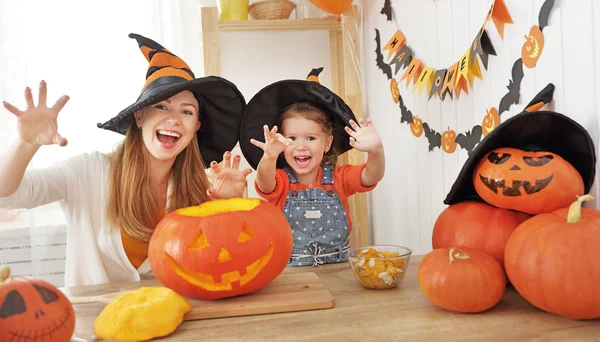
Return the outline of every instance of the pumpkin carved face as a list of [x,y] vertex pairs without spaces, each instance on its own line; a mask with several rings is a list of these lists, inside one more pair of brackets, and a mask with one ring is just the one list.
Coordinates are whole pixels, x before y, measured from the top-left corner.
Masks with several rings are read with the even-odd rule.
[[526,67],[531,68],[535,67],[540,56],[543,50],[544,44],[544,38],[542,32],[539,27],[534,25],[530,30],[529,36],[525,36],[525,41],[523,45],[521,54],[523,63]]
[[455,131],[448,128],[448,130],[443,132],[441,140],[441,145],[443,150],[448,153],[452,153],[455,151],[456,147],[456,133]]
[[419,137],[422,135],[423,131],[422,120],[415,115],[415,116],[412,117],[412,122],[410,125],[410,129],[412,133],[415,137]]
[[576,195],[582,195],[584,190],[583,180],[577,170],[570,164],[558,155],[548,152],[530,152],[513,148],[501,148],[489,152],[477,165],[474,171],[473,178],[474,187],[480,197],[488,203],[500,208],[511,209],[535,215],[540,213],[549,212],[562,207],[568,206]]
[[[63,293],[51,284],[42,280],[24,277],[10,279],[8,274],[5,274],[0,285],[0,341],[50,341],[65,342],[71,340],[75,327],[75,318],[72,305]],[[4,268],[3,272],[9,273],[8,268]]]
[[161,283],[183,296],[202,299],[217,299],[252,293],[266,286],[281,273],[289,261],[293,246],[293,238],[289,224],[282,212],[268,202],[258,199],[235,198],[233,199],[209,201],[197,206],[180,209],[169,214],[157,225],[149,244],[149,261],[154,274]]
[[390,89],[392,96],[393,99],[395,103],[398,103],[400,94],[399,95],[399,90],[397,82],[395,78],[392,78],[390,82]]
[[496,108],[493,107],[488,110],[486,110],[486,114],[483,119],[482,122],[482,134],[484,137],[488,135],[492,130],[500,124],[500,119],[498,111]]

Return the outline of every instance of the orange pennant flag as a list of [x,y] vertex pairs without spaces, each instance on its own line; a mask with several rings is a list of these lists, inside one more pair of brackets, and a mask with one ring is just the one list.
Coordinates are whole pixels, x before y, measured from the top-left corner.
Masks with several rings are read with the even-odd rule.
[[383,47],[383,51],[388,50],[389,50],[387,59],[389,59],[390,58],[392,54],[394,54],[400,50],[405,43],[405,38],[403,34],[402,34],[400,30],[397,30],[397,31],[388,42],[384,48]]
[[410,83],[416,84],[418,80],[418,78],[422,71],[423,67],[422,63],[415,57],[413,55],[413,57],[410,63],[406,69],[401,79],[400,78],[400,82],[406,79],[406,87],[408,87]]
[[492,10],[492,19],[502,39],[504,38],[504,24],[510,24],[514,23],[510,15],[506,5],[503,0],[495,0]]

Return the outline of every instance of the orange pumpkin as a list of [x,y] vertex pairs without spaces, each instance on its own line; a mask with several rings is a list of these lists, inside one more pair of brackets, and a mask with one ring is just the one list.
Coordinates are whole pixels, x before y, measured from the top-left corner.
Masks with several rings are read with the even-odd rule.
[[26,277],[10,278],[10,268],[4,266],[0,271],[0,341],[47,341],[66,342],[71,340],[75,327],[75,317],[73,308],[71,303],[64,294],[51,284],[43,280]]
[[540,214],[521,224],[513,233],[507,242],[505,252],[505,264],[508,277],[521,296],[538,308],[571,319],[595,319],[600,318],[600,230],[600,211],[589,208],[581,208],[582,201],[593,200],[591,195],[580,196],[569,208],[562,208],[550,213]]
[[463,313],[476,313],[485,311],[493,307],[502,299],[506,286],[503,269],[494,258],[481,251],[471,249],[441,248],[429,252],[421,261],[418,271],[418,280],[421,289],[430,301],[443,308],[451,311]]
[[513,148],[500,148],[492,151],[479,161],[473,173],[473,181],[476,192],[486,202],[500,208],[511,209],[535,215],[555,210],[569,205],[575,196],[583,195],[584,187],[582,178],[578,171],[568,162],[554,153],[541,151],[531,152]]
[[398,103],[400,95],[399,92],[398,84],[395,78],[392,78],[390,82],[390,88],[392,96],[393,99],[395,103]]
[[423,131],[422,120],[415,115],[412,117],[412,121],[410,125],[410,129],[412,133],[415,137],[419,137],[422,135]]
[[153,273],[160,282],[181,295],[193,298],[212,300],[252,293],[265,287],[283,271],[290,259],[293,247],[293,238],[290,226],[286,218],[278,208],[268,202],[258,199],[234,198],[230,199],[208,201],[200,205],[181,209],[172,212],[163,218],[156,227],[149,244],[149,260]]
[[354,0],[310,0],[315,6],[324,11],[331,14],[339,15],[346,11],[352,4]]
[[544,37],[539,27],[534,25],[530,30],[529,36],[525,35],[525,41],[522,47],[521,56],[523,63],[526,67],[531,68],[535,67],[540,56],[543,50],[544,44]]
[[448,127],[448,130],[443,132],[441,140],[441,145],[443,150],[448,153],[453,153],[456,149],[456,132]]
[[458,247],[476,249],[484,252],[495,258],[504,267],[504,251],[506,242],[513,231],[520,224],[531,217],[527,214],[510,210],[498,208],[484,203],[472,201],[466,201],[448,206],[438,217],[434,225],[432,237],[432,249]]
[[484,137],[488,135],[492,130],[500,124],[500,117],[498,111],[495,107],[493,107],[488,110],[486,110],[486,114],[483,119],[482,122],[482,133]]

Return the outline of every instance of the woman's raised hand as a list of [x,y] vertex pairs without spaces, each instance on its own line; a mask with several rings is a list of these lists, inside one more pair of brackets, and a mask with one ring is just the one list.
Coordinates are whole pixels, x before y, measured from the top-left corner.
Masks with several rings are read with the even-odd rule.
[[41,145],[47,145],[56,144],[62,146],[66,146],[68,142],[65,138],[60,135],[57,130],[57,116],[70,98],[66,95],[61,96],[52,107],[47,107],[46,101],[47,91],[46,81],[41,81],[39,86],[38,105],[35,107],[31,90],[28,86],[25,90],[25,99],[27,108],[22,111],[11,104],[3,101],[2,103],[4,107],[18,118],[17,125],[19,139],[27,143]]

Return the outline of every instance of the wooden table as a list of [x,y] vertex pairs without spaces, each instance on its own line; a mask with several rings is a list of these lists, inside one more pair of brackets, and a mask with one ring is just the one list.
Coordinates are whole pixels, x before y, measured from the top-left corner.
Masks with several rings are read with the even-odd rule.
[[[395,290],[368,290],[359,285],[354,278],[348,264],[325,265],[321,268],[308,267],[288,268],[283,272],[315,272],[335,297],[337,305],[333,309],[264,315],[189,321],[183,322],[173,334],[157,341],[261,341],[266,340],[289,341],[372,341],[376,340],[391,341],[416,341],[421,340],[448,341],[452,340],[501,341],[531,340],[540,341],[600,341],[600,320],[586,321],[575,321],[541,311],[526,302],[510,285],[499,305],[484,313],[476,314],[458,314],[441,309],[429,302],[420,289],[417,279],[417,271],[421,256],[414,256],[409,265],[405,279]],[[75,336],[91,341],[93,333],[93,322],[102,309],[102,304],[75,305],[77,320]],[[66,288],[66,292],[77,296],[106,294],[112,292],[123,284],[108,284],[104,285]]]

